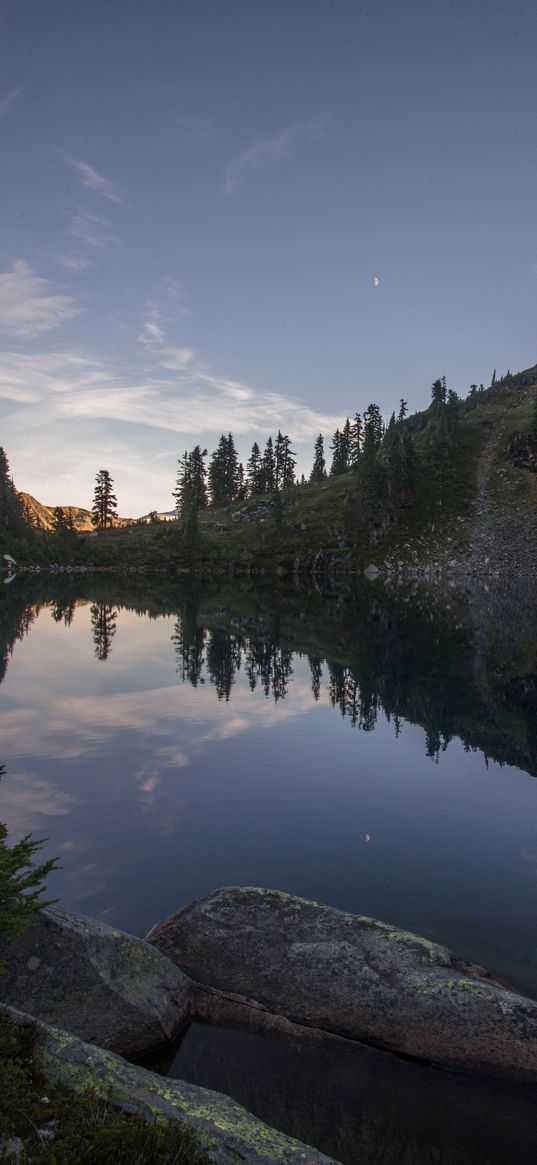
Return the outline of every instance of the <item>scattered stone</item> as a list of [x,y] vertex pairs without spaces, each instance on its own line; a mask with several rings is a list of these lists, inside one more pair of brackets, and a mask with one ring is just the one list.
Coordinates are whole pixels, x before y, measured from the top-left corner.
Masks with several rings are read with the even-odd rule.
[[22,1139],[18,1137],[2,1137],[0,1140],[0,1158],[2,1161],[11,1159],[14,1163],[22,1160],[24,1156],[24,1145]]
[[369,581],[373,581],[379,577],[380,573],[379,569],[373,564],[369,564],[364,570],[364,575]]

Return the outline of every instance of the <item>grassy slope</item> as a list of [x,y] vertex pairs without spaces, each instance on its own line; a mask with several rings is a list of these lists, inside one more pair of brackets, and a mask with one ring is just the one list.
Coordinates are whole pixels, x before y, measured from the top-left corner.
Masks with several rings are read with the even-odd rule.
[[[534,474],[516,468],[506,457],[506,447],[512,433],[528,433],[537,392],[537,368],[463,402],[458,432],[451,448],[440,506],[431,481],[431,470],[423,460],[428,438],[429,410],[408,420],[418,431],[415,442],[418,459],[418,490],[413,504],[381,507],[374,523],[364,521],[358,478],[353,472],[313,485],[307,484],[281,495],[281,507],[272,506],[266,516],[255,517],[259,499],[211,507],[199,514],[200,543],[193,551],[186,543],[181,523],[162,523],[152,526],[128,526],[99,532],[96,537],[80,534],[72,560],[104,566],[148,567],[152,569],[194,569],[203,574],[225,572],[232,569],[291,570],[299,559],[301,569],[308,571],[319,553],[318,569],[329,559],[331,572],[363,569],[371,560],[381,565],[386,558],[434,557],[439,548],[464,559],[471,541],[473,513],[478,506],[483,482],[497,507],[519,505],[530,514],[535,505],[537,484]],[[247,510],[252,520],[241,524],[232,519],[236,510]],[[382,526],[382,517],[392,517],[391,525]],[[49,548],[43,556],[50,560]]]

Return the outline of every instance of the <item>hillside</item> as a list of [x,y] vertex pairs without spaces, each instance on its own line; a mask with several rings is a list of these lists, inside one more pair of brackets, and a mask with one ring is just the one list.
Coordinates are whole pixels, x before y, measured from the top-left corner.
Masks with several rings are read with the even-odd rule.
[[88,559],[100,565],[128,564],[156,569],[192,569],[200,575],[280,571],[315,576],[360,573],[372,563],[383,577],[396,583],[400,575],[434,583],[438,575],[488,575],[497,570],[516,573],[533,571],[537,555],[537,435],[533,432],[537,402],[537,367],[507,378],[459,402],[457,420],[448,436],[439,435],[438,414],[432,407],[402,422],[413,437],[416,479],[412,491],[385,493],[368,512],[359,468],[314,484],[306,483],[273,496],[251,498],[200,510],[193,539],[181,522],[103,532],[87,547]]
[[[54,507],[45,505],[24,491],[18,491],[19,496],[28,510],[34,524],[45,530],[52,530]],[[91,518],[91,511],[83,508],[72,506],[62,506],[65,514],[71,516],[76,530],[81,531],[90,531],[94,529]],[[113,522],[114,526],[122,526],[128,523],[130,519],[119,518]]]
[[[313,577],[361,574],[370,563],[383,578],[396,584],[402,576],[433,584],[439,576],[475,576],[499,573],[533,573],[537,554],[537,366],[514,376],[508,375],[485,390],[475,390],[464,400],[456,400],[454,418],[448,401],[405,419],[382,439],[375,456],[381,486],[371,501],[363,456],[356,468],[314,483],[305,483],[269,496],[252,496],[223,506],[212,505],[198,511],[194,523],[157,521],[141,526],[119,519],[121,529],[99,530],[97,538],[82,537],[77,541],[76,561],[88,565],[193,572],[201,576],[276,572]],[[412,483],[402,488],[392,474],[393,432],[399,448],[412,436]],[[23,494],[45,528],[50,528],[52,510]],[[71,509],[78,531],[92,530],[89,511]],[[43,547],[44,557],[58,562],[58,546]]]

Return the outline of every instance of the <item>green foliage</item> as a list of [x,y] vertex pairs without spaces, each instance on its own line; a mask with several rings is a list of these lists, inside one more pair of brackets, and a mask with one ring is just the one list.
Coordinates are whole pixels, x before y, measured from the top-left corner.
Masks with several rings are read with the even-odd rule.
[[331,446],[333,456],[330,471],[330,476],[337,476],[347,472],[351,464],[351,455],[352,431],[349,419],[348,417],[342,430],[336,429],[333,438]]
[[[20,1137],[24,1144],[23,1154],[18,1159],[20,1165],[109,1165],[175,1165],[208,1165],[208,1159],[193,1131],[181,1125],[147,1124],[138,1116],[126,1113],[94,1095],[71,1096],[42,1079],[33,1055],[37,1033],[30,1027],[20,1027],[0,1016],[0,1136]],[[52,1122],[55,1133],[55,1141],[48,1145],[39,1135],[39,1128]],[[0,1150],[0,1161],[12,1163],[14,1159]],[[45,1094],[49,1098],[46,1107],[39,1101]]]
[[531,419],[530,426],[530,434],[536,436],[537,436],[537,395],[534,401]]
[[236,499],[239,495],[241,487],[239,463],[232,433],[228,432],[227,436],[222,434],[217,447],[210,460],[208,474],[209,488],[212,502],[218,504],[226,504]]
[[292,450],[289,436],[283,435],[279,429],[274,447],[275,473],[275,490],[283,490],[291,488],[295,482],[295,465],[296,457]]
[[315,442],[314,449],[314,461],[310,476],[310,482],[316,482],[323,481],[326,477],[326,464],[324,454],[324,444],[322,434],[319,434]]
[[[14,938],[28,926],[39,909],[50,904],[52,900],[43,900],[41,896],[44,891],[44,881],[52,870],[57,868],[57,859],[52,859],[35,866],[33,858],[44,842],[32,840],[31,835],[27,835],[10,848],[6,845],[7,827],[0,821],[0,935],[2,931],[9,938]],[[4,766],[0,766],[0,777],[4,771]]]
[[113,480],[108,470],[102,469],[97,473],[92,510],[92,522],[95,527],[104,528],[113,526],[113,519],[117,517],[117,499],[113,491]]
[[199,444],[189,454],[187,450],[179,461],[178,476],[173,494],[177,507],[183,515],[187,516],[193,506],[197,510],[205,508],[208,503],[207,489],[206,484],[207,470],[205,465],[206,449],[202,450]]
[[31,535],[32,525],[23,503],[20,499],[10,474],[8,459],[4,451],[0,446],[0,549],[12,553],[22,539],[27,539]]

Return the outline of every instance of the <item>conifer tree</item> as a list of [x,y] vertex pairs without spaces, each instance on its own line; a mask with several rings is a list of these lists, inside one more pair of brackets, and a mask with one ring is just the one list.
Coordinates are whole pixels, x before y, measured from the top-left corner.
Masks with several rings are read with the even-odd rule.
[[113,490],[113,480],[108,470],[103,469],[97,472],[92,511],[92,523],[95,527],[104,528],[113,526],[113,519],[117,517],[117,500]]
[[443,376],[435,381],[432,386],[431,393],[431,405],[434,411],[438,413],[446,403],[447,395],[446,378]]
[[206,484],[205,480],[207,473],[205,465],[206,449],[202,450],[199,444],[189,454],[187,450],[179,460],[176,487],[173,494],[178,509],[186,517],[193,507],[196,511],[205,508],[208,503]]
[[333,436],[331,447],[332,451],[332,462],[330,470],[330,476],[336,476],[344,473],[350,468],[350,458],[352,438],[352,432],[349,419],[348,417],[341,431],[338,427]]
[[[57,866],[57,859],[53,859],[38,865],[34,865],[34,856],[44,842],[32,840],[30,833],[9,848],[6,844],[7,830],[6,825],[0,822],[0,932],[10,939],[14,938],[30,925],[38,909],[52,904],[52,900],[45,901],[41,897],[44,889],[43,882]],[[6,769],[1,764],[0,778]],[[0,962],[0,972],[4,969]]]
[[381,499],[385,484],[385,475],[379,456],[383,433],[382,417],[378,405],[371,403],[364,414],[364,436],[362,454],[360,461],[359,477],[361,489],[366,508],[370,517],[374,513]]
[[258,443],[254,442],[246,468],[246,475],[247,491],[250,496],[257,496],[264,493],[263,465]]
[[31,529],[31,524],[27,516],[23,503],[18,494],[10,474],[10,470],[8,460],[3,448],[0,447],[0,539],[3,545],[7,544],[9,538],[18,538],[23,536]]
[[276,490],[283,490],[291,488],[295,482],[295,472],[294,468],[296,459],[295,455],[292,450],[289,435],[283,435],[279,430],[278,433],[275,448],[275,462]]
[[350,467],[354,467],[358,464],[361,454],[363,438],[363,425],[360,413],[356,412],[352,423],[350,427],[349,460]]
[[265,493],[273,493],[277,488],[276,471],[276,467],[272,437],[268,437],[263,457],[263,481]]
[[210,460],[208,475],[210,493],[212,502],[218,504],[227,504],[235,499],[239,492],[239,461],[232,435],[230,431],[227,435],[222,434],[217,447]]
[[314,449],[314,458],[313,465],[310,476],[310,482],[318,482],[323,480],[327,477],[326,470],[326,464],[324,454],[324,444],[322,434],[319,434],[315,442]]

